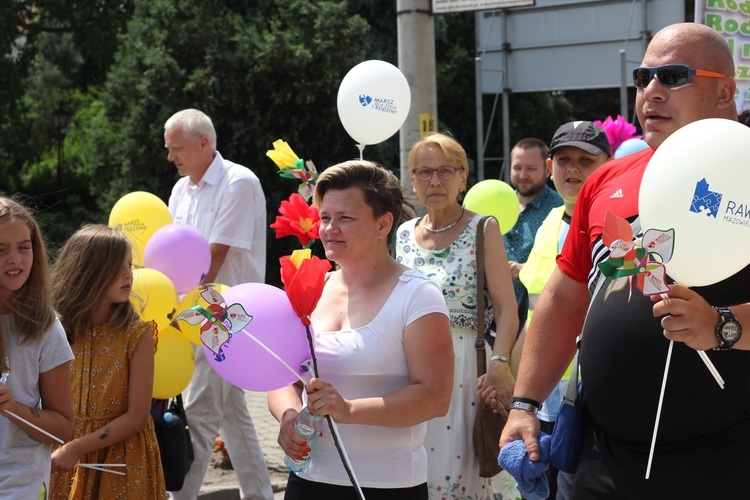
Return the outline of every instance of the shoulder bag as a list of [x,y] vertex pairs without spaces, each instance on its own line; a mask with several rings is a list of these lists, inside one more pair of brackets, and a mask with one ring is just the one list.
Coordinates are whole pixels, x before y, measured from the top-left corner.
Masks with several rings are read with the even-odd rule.
[[[504,470],[498,465],[499,445],[500,436],[507,420],[495,412],[481,400],[478,405],[473,428],[473,441],[475,453],[479,461],[480,469],[479,477],[488,478],[492,477]],[[475,341],[475,347],[477,358],[477,377],[486,373],[485,335],[487,329],[485,323],[484,249],[484,232],[487,216],[480,219],[477,225],[476,248],[477,290],[476,296],[477,306],[477,337]]]
[[[573,365],[567,389],[559,410],[550,441],[550,464],[563,472],[571,473],[575,472],[586,432],[590,420],[588,410],[581,399],[582,389],[582,381],[578,381],[580,344],[582,339],[582,332],[577,339],[577,351],[573,361]],[[589,311],[605,279],[600,275],[589,305]]]
[[[194,454],[189,427],[182,401],[182,396],[179,394],[169,402],[167,411],[155,423],[155,430],[158,442],[165,481],[167,491],[178,491],[182,489],[186,476],[194,459]],[[171,413],[171,417],[165,418],[166,413]]]

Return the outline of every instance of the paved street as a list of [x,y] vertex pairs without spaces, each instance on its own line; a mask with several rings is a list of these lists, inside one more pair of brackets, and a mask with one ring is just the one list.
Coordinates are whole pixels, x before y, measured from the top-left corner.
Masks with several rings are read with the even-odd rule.
[[[251,416],[268,466],[274,491],[274,500],[279,500],[283,498],[287,474],[283,461],[284,453],[276,442],[278,431],[278,424],[267,409],[266,393],[246,391],[246,397]],[[233,471],[221,471],[219,478],[211,469],[215,463],[211,463],[203,486],[199,498],[205,500],[236,500],[240,498],[237,482]]]

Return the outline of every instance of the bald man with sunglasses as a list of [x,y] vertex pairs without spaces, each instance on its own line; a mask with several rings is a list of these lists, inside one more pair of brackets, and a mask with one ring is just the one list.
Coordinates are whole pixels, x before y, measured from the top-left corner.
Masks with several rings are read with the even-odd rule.
[[[600,278],[597,266],[609,253],[600,236],[607,210],[637,226],[638,192],[643,172],[654,151],[678,128],[703,118],[737,119],[733,59],[727,44],[719,33],[700,24],[684,23],[666,27],[655,35],[633,77],[637,89],[636,109],[649,149],[613,161],[590,176],[581,190],[565,245],[557,260],[557,267],[537,303],[523,352],[509,418],[500,443],[502,448],[514,440],[523,439],[530,460],[539,461],[537,402],[545,400],[574,356],[577,336],[584,327],[579,355],[583,382],[583,398],[591,417],[575,476],[571,499],[641,499],[738,498],[750,495],[750,386],[750,334],[741,336],[741,328],[750,326],[750,267],[716,285],[690,289],[675,284],[667,298],[653,300],[634,290],[628,303],[628,292],[613,293],[604,301],[604,290],[595,294]],[[645,475],[669,341],[675,341],[650,479]],[[704,350],[725,379],[725,389],[720,389],[694,350]],[[726,338],[726,326],[733,326],[734,338]],[[665,204],[669,198],[669,186],[664,186]],[[603,290],[609,282],[602,278]]]

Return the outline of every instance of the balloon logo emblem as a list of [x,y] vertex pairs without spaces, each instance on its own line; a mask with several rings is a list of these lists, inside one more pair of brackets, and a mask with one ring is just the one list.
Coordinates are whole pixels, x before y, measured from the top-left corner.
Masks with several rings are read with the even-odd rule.
[[368,105],[372,102],[372,98],[369,96],[365,95],[361,95],[359,98],[359,100],[362,106],[364,107]]

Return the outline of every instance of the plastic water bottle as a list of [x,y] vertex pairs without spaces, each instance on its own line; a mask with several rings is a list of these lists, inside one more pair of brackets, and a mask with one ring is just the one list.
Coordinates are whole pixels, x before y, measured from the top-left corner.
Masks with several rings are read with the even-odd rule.
[[322,419],[319,415],[312,415],[305,406],[298,415],[294,427],[296,432],[299,436],[307,441],[307,445],[311,450],[304,458],[297,460],[288,456],[284,456],[284,462],[288,470],[297,473],[306,472],[309,468],[314,451],[317,444],[317,438],[320,432]]

